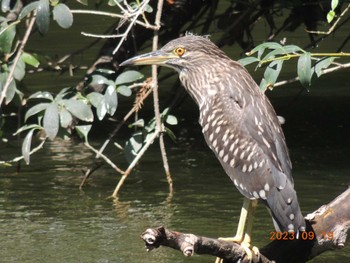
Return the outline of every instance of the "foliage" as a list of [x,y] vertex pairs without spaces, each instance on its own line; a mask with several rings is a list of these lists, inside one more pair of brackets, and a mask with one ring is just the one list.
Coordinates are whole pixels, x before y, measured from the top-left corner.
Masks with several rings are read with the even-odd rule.
[[[293,58],[298,58],[297,69],[297,74],[300,82],[304,87],[308,88],[311,84],[312,77],[315,75],[318,77],[322,76],[323,70],[331,66],[333,61],[337,58],[332,54],[314,54],[306,51],[295,45],[286,45],[284,46],[275,42],[267,42],[257,46],[246,55],[250,56],[239,60],[240,63],[245,66],[254,63],[258,63],[257,68],[259,68],[267,64],[264,74],[264,76],[260,83],[260,88],[264,91],[269,88],[272,89],[277,80],[283,66],[284,62]],[[345,54],[339,54],[340,57]],[[315,63],[311,63],[313,59]],[[256,54],[256,57],[252,56]]]
[[[170,108],[156,112],[154,117],[146,116],[140,119],[136,114],[153,85],[140,72],[133,70],[122,71],[117,67],[112,66],[116,59],[125,58],[121,52],[134,54],[138,50],[133,50],[133,46],[140,46],[149,39],[148,30],[157,30],[161,40],[187,30],[210,34],[211,24],[216,23],[222,35],[219,41],[220,45],[230,45],[236,41],[244,51],[251,49],[247,57],[240,60],[243,65],[257,63],[257,68],[264,68],[264,75],[260,83],[262,91],[276,86],[284,65],[292,59],[297,59],[296,75],[303,86],[309,88],[313,78],[321,76],[325,71],[336,68],[335,59],[349,54],[342,53],[328,54],[314,53],[308,48],[274,42],[272,33],[267,37],[268,41],[254,47],[252,30],[260,18],[264,17],[271,30],[277,32],[284,32],[276,29],[274,17],[280,12],[274,10],[292,9],[281,27],[292,31],[299,26],[302,20],[293,20],[293,14],[311,7],[303,4],[280,2],[273,3],[254,1],[244,4],[237,1],[226,1],[227,9],[223,12],[209,0],[180,1],[175,4],[171,1],[165,1],[167,16],[161,21],[157,21],[160,17],[157,1],[134,1],[108,0],[108,7],[117,13],[102,12],[84,9],[80,14],[99,15],[106,15],[117,19],[117,33],[101,37],[116,37],[107,48],[111,59],[108,66],[90,67],[81,85],[67,87],[56,93],[43,90],[31,94],[23,88],[22,84],[29,71],[53,69],[62,70],[62,64],[39,51],[32,52],[26,48],[26,42],[36,30],[45,38],[53,21],[64,30],[74,26],[74,16],[80,12],[70,8],[73,1],[49,0],[25,1],[17,0],[0,0],[2,15],[0,19],[0,137],[4,137],[4,128],[6,124],[4,111],[11,107],[18,108],[24,106],[26,110],[23,117],[24,122],[14,134],[23,137],[21,150],[22,156],[13,160],[23,159],[29,164],[31,155],[37,150],[35,138],[40,136],[42,145],[47,139],[52,140],[58,137],[68,138],[77,133],[82,138],[87,146],[119,172],[123,174],[103,153],[104,145],[98,151],[89,144],[89,134],[97,122],[116,122],[121,96],[130,99],[136,99],[128,117],[135,114],[135,121],[129,125],[131,137],[125,142],[124,152],[130,164],[145,150],[155,137],[166,134],[175,141],[175,136],[168,126],[178,125],[177,118],[170,114]],[[316,7],[326,11],[319,17],[311,17],[314,22],[325,21],[333,23],[334,18],[340,19],[339,15],[343,3],[333,0]],[[119,128],[119,124],[106,141],[107,145]],[[76,0],[77,3],[88,6],[88,0]],[[305,27],[312,30],[313,24]],[[124,45],[123,52],[119,48]],[[246,21],[237,24],[236,21]],[[119,123],[124,124],[126,119]],[[150,21],[154,20],[154,26]]]

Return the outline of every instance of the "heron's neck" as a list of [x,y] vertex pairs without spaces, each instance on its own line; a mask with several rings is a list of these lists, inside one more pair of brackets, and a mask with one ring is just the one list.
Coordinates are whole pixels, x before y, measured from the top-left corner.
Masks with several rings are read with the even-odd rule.
[[206,100],[207,100],[214,96],[219,92],[221,87],[220,83],[220,79],[222,78],[221,74],[214,69],[209,71],[207,69],[205,74],[200,68],[196,68],[195,70],[184,70],[180,71],[179,77],[182,84],[197,104],[199,106]]

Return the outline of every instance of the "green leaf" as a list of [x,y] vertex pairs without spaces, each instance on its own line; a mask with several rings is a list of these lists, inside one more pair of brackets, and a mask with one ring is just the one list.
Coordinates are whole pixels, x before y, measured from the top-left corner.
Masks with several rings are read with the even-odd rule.
[[335,12],[332,10],[328,12],[327,15],[327,22],[330,23],[332,22],[335,16]]
[[42,103],[38,104],[32,107],[26,112],[25,117],[25,121],[26,123],[27,119],[34,115],[35,115],[40,112],[45,110],[48,106],[49,105],[51,104],[49,103]]
[[67,110],[63,108],[62,108],[59,113],[61,126],[64,128],[66,128],[72,123],[73,119],[73,118],[70,112]]
[[286,54],[287,53],[301,52],[305,52],[304,50],[299,47],[295,45],[285,45],[287,46],[283,46],[283,48]]
[[45,130],[47,137],[52,140],[55,138],[58,132],[59,128],[59,120],[58,105],[54,102],[50,104],[46,108],[43,120],[43,126]]
[[[20,58],[17,63],[15,68],[14,75],[13,75],[16,80],[20,81],[24,78],[25,74],[25,65],[24,61]],[[10,68],[14,67],[13,66],[13,64],[11,64]]]
[[144,11],[148,13],[152,13],[153,12],[153,8],[148,4],[147,4],[144,9]]
[[84,101],[73,99],[74,98],[67,100],[63,100],[63,103],[69,112],[73,115],[79,119],[84,121],[89,122],[93,121],[93,113],[90,107],[83,102]]
[[133,70],[129,70],[122,73],[116,78],[115,84],[118,85],[127,83],[134,82],[144,77],[144,75],[137,71]]
[[16,92],[16,83],[12,78],[12,80],[9,85],[5,95],[6,99],[6,104],[9,104],[12,100],[13,99]]
[[37,124],[32,124],[30,125],[25,125],[19,128],[13,135],[15,136],[24,131],[30,129],[34,129],[34,128],[38,129],[42,129],[42,127]]
[[124,148],[124,152],[127,160],[130,164],[131,163],[141,149],[143,144],[143,136],[141,131],[138,131],[133,134],[133,135],[126,143]]
[[102,84],[106,85],[110,85],[110,84],[114,85],[114,83],[110,80],[105,77],[104,76],[95,74],[95,75],[92,76],[91,84],[95,84],[102,85]]
[[40,33],[45,34],[48,32],[50,23],[50,7],[49,0],[39,0],[39,2],[37,8],[37,14],[36,23],[40,32]]
[[299,78],[300,81],[303,86],[306,87],[311,85],[312,72],[311,67],[311,57],[309,52],[307,52],[303,54],[299,58],[297,66],[297,71]]
[[23,141],[22,146],[22,154],[27,165],[30,163],[30,156],[31,144],[33,133],[35,130],[36,129],[31,129],[27,134]]
[[249,52],[248,51],[248,55],[251,55],[257,52],[259,52],[260,55],[257,56],[260,57],[265,50],[266,49],[278,49],[282,47],[279,43],[273,42],[266,42],[259,45],[253,49]]
[[318,61],[314,67],[315,67],[315,72],[318,78],[319,77],[323,74],[323,69],[324,69],[328,68],[331,64],[336,58],[337,57],[329,57],[324,59],[323,59],[319,61]]
[[172,130],[168,129],[170,128],[165,127],[165,131],[168,136],[175,142],[176,141],[176,137]]
[[78,125],[80,126],[75,126],[76,129],[79,135],[85,139],[86,142],[87,140],[89,131],[91,130],[92,125]]
[[88,4],[88,0],[78,0],[76,1],[82,4],[87,6]]
[[45,91],[39,91],[31,95],[28,99],[28,100],[31,99],[47,99],[53,101],[53,97],[49,92]]
[[10,53],[11,51],[12,46],[16,33],[16,26],[12,25],[11,26],[7,26],[9,25],[5,22],[1,24],[0,31],[2,31],[2,33],[0,35],[0,53]]
[[284,61],[282,60],[275,60],[269,64],[264,73],[264,77],[263,80],[265,80],[263,85],[262,87],[260,83],[260,87],[264,90],[265,90],[270,87],[272,87],[275,83],[280,73]]
[[177,125],[178,123],[177,118],[175,116],[171,115],[167,115],[166,117],[166,121],[165,119],[166,123],[168,123],[170,125]]
[[129,128],[136,127],[142,127],[140,128],[144,127],[145,124],[143,119],[141,119],[137,120],[137,121],[133,123],[128,126]]
[[97,108],[100,104],[104,98],[105,97],[101,94],[97,92],[92,92],[87,95],[87,98],[94,107]]
[[337,8],[338,4],[339,1],[337,0],[332,0],[331,3],[331,9],[334,10]]
[[19,15],[19,20],[21,20],[31,12],[36,9],[37,9],[38,5],[39,5],[39,1],[34,1],[36,2],[33,2],[29,4],[24,7]]
[[127,86],[126,85],[122,85],[117,88],[117,92],[124,96],[129,97],[132,93],[131,89]]
[[237,61],[244,66],[248,65],[255,62],[259,62],[259,59],[255,57],[246,57]]
[[23,52],[21,56],[21,59],[27,64],[32,66],[36,68],[40,65],[40,62],[32,55],[28,53],[24,52]]
[[108,86],[104,95],[104,99],[106,107],[107,112],[112,116],[115,112],[117,108],[118,104],[118,100],[116,92],[114,86]]
[[61,4],[56,5],[53,10],[53,18],[58,24],[60,26],[65,29],[66,29],[72,26],[73,22],[73,16],[69,8],[64,4],[60,3]]

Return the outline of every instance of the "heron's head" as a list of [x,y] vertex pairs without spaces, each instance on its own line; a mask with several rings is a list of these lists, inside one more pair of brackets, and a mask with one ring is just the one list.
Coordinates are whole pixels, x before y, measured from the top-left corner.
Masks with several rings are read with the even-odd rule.
[[183,70],[197,68],[207,65],[215,66],[218,60],[227,57],[219,48],[206,37],[191,35],[187,35],[171,41],[160,49],[156,51],[137,56],[127,60],[120,64],[120,66],[135,65],[158,65],[172,68],[179,72]]

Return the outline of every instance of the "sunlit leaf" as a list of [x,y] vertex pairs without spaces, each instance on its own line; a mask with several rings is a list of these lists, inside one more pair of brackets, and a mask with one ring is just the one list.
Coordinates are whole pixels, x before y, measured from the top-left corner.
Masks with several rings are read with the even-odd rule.
[[25,125],[19,128],[13,135],[14,136],[15,136],[24,131],[30,129],[35,129],[33,128],[39,129],[43,128],[37,124],[32,124],[30,125]]
[[66,29],[72,26],[73,22],[73,16],[69,8],[64,4],[60,3],[61,4],[56,5],[53,10],[53,19],[57,22],[59,26],[65,29]]
[[93,121],[93,113],[90,107],[83,102],[84,101],[74,99],[71,99],[67,100],[63,100],[63,102],[68,111],[73,115],[79,119],[85,121],[89,122]]
[[298,76],[301,83],[304,87],[312,85],[311,84],[312,73],[311,66],[311,57],[309,52],[305,52],[307,53],[302,54],[298,60],[297,69]]
[[129,128],[136,127],[144,127],[145,123],[143,119],[141,119],[137,120],[137,121],[133,123],[128,126]]
[[27,64],[37,68],[40,64],[40,62],[32,55],[28,53],[24,52],[23,52],[21,56],[21,59]]
[[259,57],[260,59],[260,57],[265,50],[266,49],[278,49],[282,47],[283,46],[275,42],[267,42],[259,45],[253,49],[249,52],[248,51],[248,55],[251,55],[257,52],[259,52],[258,58]]
[[136,81],[144,77],[144,75],[137,71],[133,70],[129,70],[122,73],[116,78],[115,84],[118,85],[119,85]]
[[[1,24],[0,31],[2,31],[2,33],[0,35],[0,52],[3,53],[10,53],[11,51],[12,46],[16,33],[16,26],[7,26],[9,25],[5,22]],[[5,30],[4,29],[6,28],[5,32],[1,30]]]
[[50,104],[46,108],[43,120],[43,126],[45,130],[47,137],[52,140],[55,138],[58,132],[59,128],[59,120],[58,105],[54,102]]
[[63,108],[64,109],[61,109],[59,113],[60,117],[60,121],[61,125],[63,128],[67,128],[72,122],[73,118],[70,112],[67,110]]
[[39,1],[34,1],[36,2],[33,2],[25,6],[24,7],[19,15],[18,19],[21,20],[31,12],[36,9],[37,9],[38,5],[39,5]]
[[29,96],[28,100],[31,99],[47,99],[53,101],[53,95],[52,97],[51,93],[44,91],[39,91],[35,93],[30,96]]
[[118,100],[116,92],[114,86],[108,86],[106,90],[104,95],[104,99],[106,107],[108,114],[110,114],[112,116],[115,112],[117,108],[118,104]]
[[141,149],[143,144],[143,139],[142,132],[140,131],[136,132],[135,132],[131,138],[127,141],[125,145],[124,150],[125,155],[128,162],[131,163],[137,154]]
[[124,96],[129,97],[132,93],[131,89],[127,86],[126,85],[122,85],[117,88],[117,92]]
[[110,85],[110,84],[114,85],[114,83],[110,80],[105,77],[104,76],[95,74],[95,75],[92,76],[92,79],[91,84],[97,84],[102,85],[102,84],[106,85]]
[[260,85],[260,88],[264,91],[268,88],[272,87],[275,83],[279,75],[284,61],[282,60],[275,60],[269,64],[264,73],[264,77]]
[[1,3],[1,10],[4,14],[5,13],[11,10],[11,1],[9,0],[2,0]]
[[32,138],[33,134],[35,130],[36,129],[31,129],[27,134],[23,141],[22,146],[22,154],[27,165],[30,163],[30,154]]
[[37,24],[39,30],[42,34],[46,34],[48,32],[50,23],[50,7],[49,0],[39,0],[39,2],[37,8],[36,24]]
[[6,93],[5,98],[6,96],[6,104],[9,104],[12,100],[13,99],[16,92],[16,83],[12,78],[12,80],[9,85],[7,90]]
[[88,94],[87,97],[91,104],[96,108],[97,108],[103,99],[104,97],[103,95],[97,92],[92,92]]
[[337,0],[332,0],[331,3],[331,9],[334,10],[337,8],[339,1]]
[[25,117],[25,121],[26,123],[27,119],[34,115],[35,115],[40,112],[45,110],[48,106],[49,105],[51,104],[49,103],[42,103],[38,104],[32,107],[26,112]]
[[76,1],[82,4],[87,6],[88,4],[88,0],[78,0]]
[[248,57],[244,58],[237,61],[244,66],[248,65],[255,62],[259,62],[259,59],[255,57]]
[[[16,80],[20,81],[24,78],[25,74],[25,65],[24,61],[20,58],[17,63],[15,69],[14,73],[13,75]],[[13,64],[11,64],[10,68],[14,67],[13,66]]]
[[177,125],[178,123],[178,121],[176,117],[172,115],[167,115],[166,118],[165,122],[169,124],[170,125]]
[[323,74],[323,69],[324,69],[328,68],[331,64],[336,58],[337,57],[329,57],[324,59],[320,61],[318,61],[315,65],[315,72],[318,78],[319,77]]
[[327,22],[330,23],[332,22],[335,16],[335,12],[332,10],[328,12],[327,15]]
[[153,12],[153,8],[148,4],[147,4],[144,9],[144,11],[148,13],[152,13]]
[[105,116],[107,113],[107,109],[106,102],[103,100],[105,99],[103,99],[96,109],[96,113],[98,117],[99,120],[102,120]]
[[302,52],[304,52],[304,50],[299,47],[295,45],[285,45],[287,46],[283,46],[284,51],[287,53]]
[[89,131],[91,130],[92,125],[78,125],[80,126],[75,126],[76,129],[79,135],[85,139],[87,141]]

